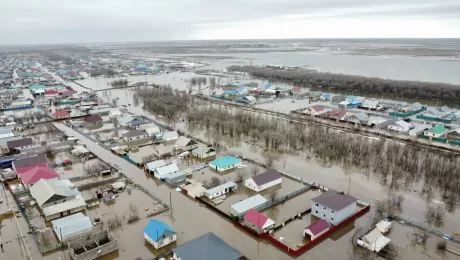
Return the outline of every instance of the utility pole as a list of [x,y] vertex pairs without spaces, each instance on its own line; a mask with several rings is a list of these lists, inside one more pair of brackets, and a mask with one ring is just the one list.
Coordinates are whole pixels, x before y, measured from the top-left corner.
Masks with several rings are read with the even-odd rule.
[[351,178],[351,173],[349,176],[348,190],[347,196],[348,195],[350,194]]
[[170,211],[172,217],[172,194],[170,190]]

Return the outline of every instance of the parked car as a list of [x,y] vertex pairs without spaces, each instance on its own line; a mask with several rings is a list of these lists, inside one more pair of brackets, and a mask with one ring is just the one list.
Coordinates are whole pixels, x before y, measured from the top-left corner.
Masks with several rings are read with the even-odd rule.
[[190,156],[190,152],[187,151],[182,153],[178,156],[178,159],[183,159],[189,156]]

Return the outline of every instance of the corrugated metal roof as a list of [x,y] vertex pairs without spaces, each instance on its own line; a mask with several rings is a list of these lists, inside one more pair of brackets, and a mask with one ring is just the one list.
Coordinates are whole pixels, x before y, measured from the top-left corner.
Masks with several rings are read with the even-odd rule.
[[72,215],[59,219],[51,221],[54,230],[56,234],[60,241],[62,241],[62,237],[66,237],[87,230],[91,230],[93,226],[89,217],[84,215],[81,213],[77,213]]
[[259,186],[263,185],[272,181],[282,178],[281,173],[275,170],[270,170],[260,174],[253,177],[252,176],[252,180]]
[[256,195],[251,197],[232,205],[231,208],[239,214],[243,213],[247,211],[252,208],[254,208],[267,202],[267,199],[266,199],[262,196],[258,194]]
[[52,206],[46,207],[42,210],[45,216],[49,216],[54,215],[58,213],[73,209],[86,206],[85,200],[80,196],[79,196],[75,199],[74,199],[58,204]]
[[339,211],[353,203],[356,202],[356,198],[347,195],[341,194],[331,190],[331,191],[326,192],[312,199],[312,201],[313,201],[333,210]]
[[234,187],[236,188],[237,186],[237,184],[233,182],[229,182],[225,183],[216,187],[209,189],[206,192],[205,190],[205,194],[209,196],[210,195],[214,194],[229,188]]
[[163,222],[155,219],[151,219],[149,223],[144,229],[144,234],[145,234],[153,240],[153,241],[158,242],[159,238],[163,236],[163,234],[171,232],[172,233],[176,234],[176,231],[170,227],[170,226]]
[[36,201],[39,206],[43,205],[47,201],[54,195],[65,197],[69,197],[76,196],[82,194],[75,188],[71,188],[74,186],[72,182],[68,180],[48,180],[42,179],[37,182],[30,188],[30,192],[32,196]]

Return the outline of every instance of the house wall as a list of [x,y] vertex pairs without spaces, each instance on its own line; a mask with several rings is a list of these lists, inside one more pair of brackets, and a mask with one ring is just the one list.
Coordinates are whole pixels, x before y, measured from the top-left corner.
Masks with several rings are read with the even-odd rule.
[[235,186],[222,190],[221,191],[216,193],[210,194],[209,195],[205,193],[205,196],[209,198],[210,199],[211,199],[227,194],[231,191],[233,191],[237,189],[237,188],[236,184]]
[[149,136],[145,135],[141,135],[143,136],[138,136],[126,138],[128,142],[129,141],[138,140],[139,139],[146,138]]
[[202,154],[200,154],[192,152],[193,155],[197,157],[202,159],[211,157],[216,155],[216,154],[215,150],[214,152]]
[[242,164],[241,163],[240,161],[239,163],[232,165],[231,165],[227,167],[216,167],[215,165],[211,164],[209,164],[209,167],[218,171],[224,171],[232,169],[237,167]]
[[338,225],[339,224],[343,221],[357,212],[356,202],[355,202],[351,204],[339,211],[334,211],[333,213],[333,210],[324,206],[313,201],[312,203],[312,207],[311,214],[318,218],[327,220],[330,224],[334,225]]
[[[106,231],[104,231],[91,235],[90,240],[82,239],[69,243],[70,255],[73,260],[91,260],[99,258],[105,255],[118,249],[118,243],[116,239]],[[109,238],[110,242],[101,246],[95,248],[79,255],[74,255],[74,250],[90,244],[94,241],[99,241],[106,238]]]
[[425,130],[424,135],[430,137],[440,138],[443,134],[438,134],[431,132],[426,131]]
[[153,241],[149,236],[144,233],[144,237],[149,244],[150,244],[156,249],[163,247],[176,241],[177,240],[177,236],[176,234],[172,234],[163,238],[159,239],[159,241],[157,242]]
[[43,209],[44,209],[44,208],[55,205],[60,204],[64,202],[69,201],[76,198],[74,197],[76,196],[69,196],[71,197],[66,197],[66,198],[53,201],[46,203],[44,203],[44,204],[39,207]]
[[258,233],[266,233],[272,229],[274,228],[275,224],[273,224],[263,228],[264,229],[260,229],[256,226],[249,222],[245,220],[244,220],[243,224],[253,230],[257,232]]
[[389,125],[388,128],[390,130],[400,132],[407,132],[410,130],[408,129],[407,129],[401,126],[397,125]]
[[[65,244],[67,244],[72,241],[75,240],[82,238],[85,238],[91,235],[92,233],[92,228],[88,228],[90,229],[86,229],[73,234],[68,235],[63,237],[63,241],[61,241]],[[59,239],[59,230],[57,230],[58,233],[56,234]],[[56,233],[56,230],[55,231]]]
[[270,182],[263,185],[259,186],[254,182],[252,178],[245,180],[245,185],[246,187],[255,191],[258,192],[262,191],[266,189],[282,183],[282,178],[280,178]]

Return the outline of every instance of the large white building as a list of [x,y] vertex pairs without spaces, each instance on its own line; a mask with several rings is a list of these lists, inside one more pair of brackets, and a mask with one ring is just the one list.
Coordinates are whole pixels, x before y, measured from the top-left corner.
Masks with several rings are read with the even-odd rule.
[[330,190],[312,199],[312,208],[311,213],[316,217],[322,219],[327,220],[329,224],[333,225],[337,225],[356,213],[357,212],[356,199],[350,196]]
[[391,131],[394,131],[404,133],[408,133],[414,126],[411,124],[403,120],[399,120],[392,124],[388,125],[388,129]]
[[263,191],[264,190],[282,183],[282,176],[278,171],[274,170],[270,170],[266,172],[255,176],[244,181],[244,185],[248,188],[257,192]]

